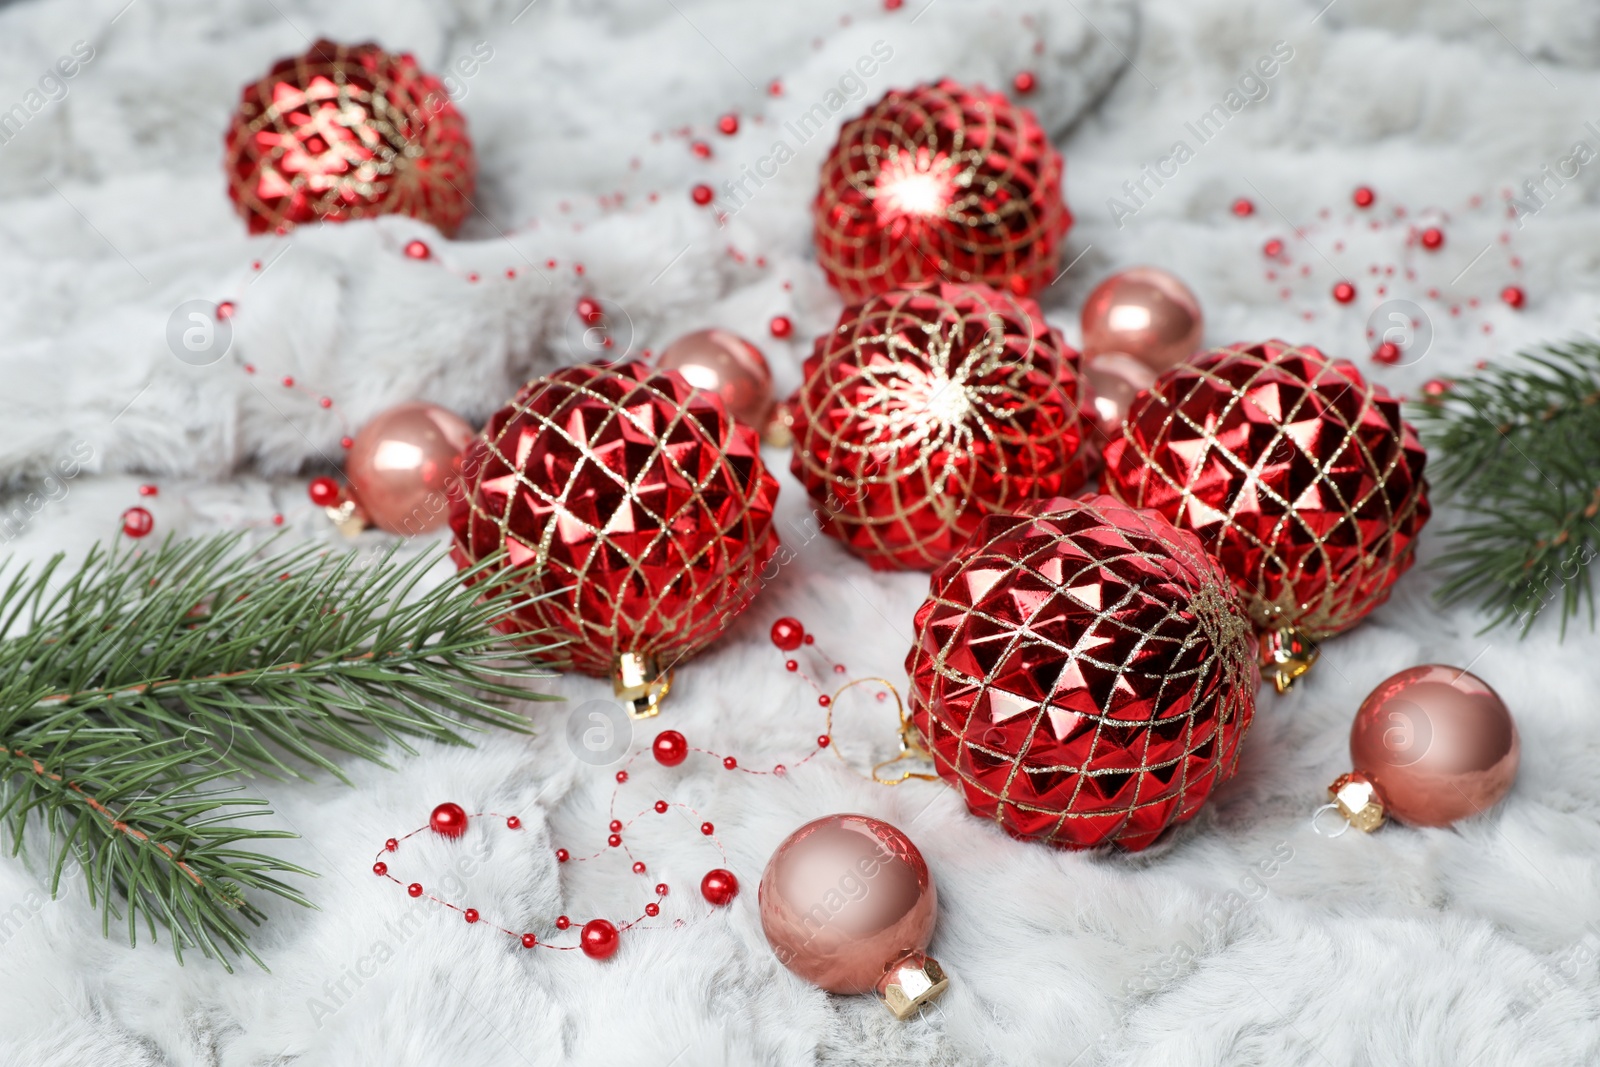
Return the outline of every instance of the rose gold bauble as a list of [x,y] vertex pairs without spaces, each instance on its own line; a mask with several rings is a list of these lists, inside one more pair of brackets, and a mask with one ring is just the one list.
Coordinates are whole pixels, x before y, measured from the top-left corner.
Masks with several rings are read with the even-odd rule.
[[1089,383],[1093,410],[1097,427],[1108,436],[1119,430],[1134,397],[1141,391],[1150,387],[1158,375],[1149,365],[1123,352],[1104,352],[1087,361],[1079,375]]
[[1184,361],[1200,347],[1203,331],[1203,316],[1198,301],[1184,283],[1170,273],[1153,267],[1136,267],[1107,277],[1092,293],[1082,309],[1083,353],[1086,358],[1113,352],[1127,353],[1159,373]]
[[769,367],[761,351],[751,342],[729,331],[714,328],[696,331],[673,341],[658,357],[656,365],[663,369],[676,370],[692,385],[704,391],[718,394],[736,420],[761,433],[770,419],[773,400],[773,386]]
[[922,955],[936,922],[937,895],[932,876],[920,852],[906,835],[888,823],[860,814],[839,814],[820,818],[798,829],[779,846],[767,864],[758,892],[763,930],[778,959],[794,973],[830,992],[848,994],[878,991],[898,1016],[903,1014],[883,988],[889,978],[903,996],[916,1000],[905,1014],[941,993],[946,981],[936,962]]
[[346,459],[345,472],[353,499],[369,521],[387,532],[404,535],[424,533],[442,526],[449,513],[449,495],[462,493],[459,454],[474,435],[474,429],[456,414],[434,404],[413,401],[387,410],[372,418],[356,436]]
[[1462,670],[1444,665],[1424,665],[1402,671],[1385,680],[1366,698],[1354,718],[1350,745],[1355,783],[1369,782],[1380,810],[1376,821],[1384,814],[1411,825],[1441,827],[1482,812],[1499,802],[1510,791],[1518,771],[1520,747],[1515,723],[1500,696],[1482,680]]

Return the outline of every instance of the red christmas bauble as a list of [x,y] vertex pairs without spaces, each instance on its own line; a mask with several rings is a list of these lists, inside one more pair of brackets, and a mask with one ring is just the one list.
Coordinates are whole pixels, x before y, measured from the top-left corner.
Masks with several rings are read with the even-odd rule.
[[1025,294],[1039,290],[1054,280],[1061,246],[1073,219],[1062,197],[1063,163],[1031,112],[980,86],[969,87],[948,79],[888,93],[865,113],[845,124],[822,168],[819,191],[813,208],[818,261],[831,283],[849,303],[899,287],[939,281],[979,281]]
[[961,553],[933,574],[929,597],[915,615],[916,642],[907,658],[912,714],[940,774],[962,792],[970,810],[1016,836],[1077,850],[1113,842],[1132,851],[1147,847],[1169,826],[1192,817],[1217,785],[1234,773],[1240,743],[1253,715],[1257,674],[1248,617],[1230,583],[1193,535],[1178,530],[1158,515],[1101,496],[1087,502],[1058,499],[1033,503],[1011,514],[988,516]]
[[1032,301],[980,285],[943,284],[926,290],[897,290],[845,310],[836,329],[819,339],[804,368],[805,382],[790,404],[794,441],[791,468],[811,496],[824,529],[877,569],[932,568],[947,559],[965,542],[985,514],[1012,508],[1028,500],[1073,493],[1086,481],[1092,461],[1075,354]]
[[265,77],[245,87],[225,139],[225,161],[230,197],[252,233],[283,233],[300,223],[343,220],[402,213],[431,223],[448,236],[454,234],[467,211],[475,183],[476,163],[465,123],[440,80],[421,71],[410,54],[391,54],[371,43],[348,46],[320,39],[303,55],[280,59]]
[[[771,519],[778,486],[761,462],[756,432],[733,420],[718,396],[694,388],[680,374],[633,362],[617,365],[581,364],[529,382],[462,453],[467,493],[451,497],[450,523],[455,536],[454,558],[462,568],[503,550],[522,591],[538,598],[518,608],[502,625],[509,632],[553,632],[573,640],[539,655],[554,666],[607,677],[626,652],[654,658],[666,669],[718,638],[761,587],[760,573],[779,544]],[[494,584],[507,570],[480,579]]]
[[1107,445],[1103,488],[1132,506],[1152,508],[1181,528],[1193,531],[1238,587],[1258,629],[1292,633],[1314,642],[1350,627],[1387,599],[1391,585],[1412,564],[1416,537],[1429,517],[1424,450],[1395,400],[1346,361],[1333,361],[1316,349],[1271,341],[1218,348],[1168,372],[1133,401],[1122,434]]

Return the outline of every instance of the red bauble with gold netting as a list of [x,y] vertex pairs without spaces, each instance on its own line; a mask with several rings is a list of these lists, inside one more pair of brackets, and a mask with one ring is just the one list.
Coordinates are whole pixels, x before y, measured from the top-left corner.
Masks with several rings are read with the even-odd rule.
[[252,233],[284,233],[298,224],[404,214],[431,223],[447,236],[455,234],[468,210],[475,183],[476,162],[464,121],[440,80],[420,70],[410,54],[390,54],[372,43],[348,46],[321,39],[304,54],[279,60],[265,77],[245,87],[225,139],[225,165],[231,198]]
[[1055,279],[1063,239],[1073,219],[1062,197],[1063,163],[1030,110],[1014,105],[1001,94],[947,80],[889,92],[863,115],[846,123],[823,166],[813,211],[818,261],[830,282],[850,304],[891,289],[934,282],[981,282],[1025,295],[1041,290]]

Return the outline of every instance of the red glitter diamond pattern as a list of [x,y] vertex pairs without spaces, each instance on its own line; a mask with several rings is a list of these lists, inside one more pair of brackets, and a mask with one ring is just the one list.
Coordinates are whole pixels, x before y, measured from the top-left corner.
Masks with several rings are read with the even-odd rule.
[[619,654],[636,651],[656,657],[663,671],[717,639],[760,587],[759,573],[779,544],[771,520],[778,486],[761,462],[755,432],[733,421],[717,396],[694,389],[681,375],[635,363],[578,365],[529,382],[462,455],[470,490],[452,500],[450,519],[458,565],[464,567],[504,548],[511,566],[528,566],[526,589],[543,598],[519,608],[504,627],[510,632],[554,629],[575,639],[546,656],[553,665],[609,677]]
[[1411,426],[1402,420],[1399,403],[1347,361],[1333,361],[1316,349],[1273,341],[1217,349],[1168,372],[1132,403],[1121,435],[1106,446],[1105,490],[1134,506],[1153,508],[1178,526],[1196,533],[1243,594],[1258,628],[1298,627],[1314,641],[1347,629],[1387,599],[1391,585],[1413,562],[1415,540],[1430,514],[1424,470],[1426,455]]
[[1062,197],[1063,162],[1028,109],[1017,107],[1000,94],[948,80],[888,93],[863,115],[847,123],[823,166],[813,210],[818,261],[833,286],[852,304],[874,293],[936,281],[979,281],[1025,294],[1040,290],[1054,279],[1062,241],[1073,219]]
[[995,821],[1013,835],[1076,850],[1113,842],[1132,851],[1147,847],[1169,826],[1194,816],[1211,791],[1236,768],[1239,746],[1253,714],[1258,677],[1248,619],[1229,582],[1191,534],[1178,531],[1159,516],[1101,496],[1087,503],[1058,499],[1032,503],[1015,514],[988,516],[960,555],[933,573],[930,596],[915,615],[916,643],[907,658],[913,716],[943,777],[961,790],[972,813]]
[[224,143],[230,197],[252,233],[284,232],[301,223],[355,219],[396,212],[430,222],[446,235],[453,235],[463,219],[475,184],[476,162],[464,122],[440,80],[419,70],[410,54],[391,54],[370,43],[350,47],[319,39],[305,55],[279,60],[265,78],[245,87]]
[[844,312],[835,330],[819,339],[804,369],[805,383],[790,405],[795,440],[791,469],[812,497],[824,529],[877,569],[932,568],[948,558],[965,542],[985,514],[1012,508],[1026,501],[1073,493],[1087,480],[1089,464],[1098,458],[1087,448],[1076,354],[1046,322],[1035,303],[982,285],[944,284],[928,290],[903,290],[874,297]]

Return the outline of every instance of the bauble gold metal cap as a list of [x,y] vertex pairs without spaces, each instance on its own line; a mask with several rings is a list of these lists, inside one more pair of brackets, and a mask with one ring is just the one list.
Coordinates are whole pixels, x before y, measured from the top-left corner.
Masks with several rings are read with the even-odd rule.
[[905,1020],[929,1003],[936,999],[948,988],[949,980],[936,960],[921,951],[908,953],[889,965],[876,987],[878,997],[898,1019]]

